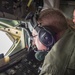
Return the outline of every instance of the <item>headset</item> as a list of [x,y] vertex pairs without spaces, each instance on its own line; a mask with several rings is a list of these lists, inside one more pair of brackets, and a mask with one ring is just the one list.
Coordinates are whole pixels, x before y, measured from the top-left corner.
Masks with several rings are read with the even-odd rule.
[[39,39],[42,44],[47,47],[47,50],[46,51],[42,50],[44,51],[40,50],[38,50],[35,54],[35,58],[39,61],[45,60],[44,59],[45,57],[48,52],[49,50],[50,52],[50,50],[54,44],[56,40],[56,39],[55,35],[57,34],[48,27],[45,26],[41,27],[43,26],[38,26],[38,25],[33,28],[37,31]]
[[54,45],[55,41],[55,32],[54,32],[50,29],[48,27],[42,26],[44,27],[40,26],[37,25],[33,28],[37,31],[40,42],[44,45],[49,49]]

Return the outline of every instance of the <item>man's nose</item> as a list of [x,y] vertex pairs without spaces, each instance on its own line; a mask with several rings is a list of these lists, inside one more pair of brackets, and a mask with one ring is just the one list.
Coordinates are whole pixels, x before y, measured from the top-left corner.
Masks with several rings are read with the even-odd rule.
[[33,39],[32,44],[33,45],[35,45],[35,41]]
[[32,42],[32,45],[35,45],[35,41],[33,36],[30,38]]

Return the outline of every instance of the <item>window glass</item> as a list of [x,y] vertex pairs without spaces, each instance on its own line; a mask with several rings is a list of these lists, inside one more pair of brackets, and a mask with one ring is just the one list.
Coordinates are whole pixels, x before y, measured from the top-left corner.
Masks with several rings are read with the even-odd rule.
[[0,54],[4,53],[3,54],[5,55],[9,49],[10,49],[13,44],[13,40],[12,42],[11,39],[7,36],[5,32],[1,31],[0,32]]

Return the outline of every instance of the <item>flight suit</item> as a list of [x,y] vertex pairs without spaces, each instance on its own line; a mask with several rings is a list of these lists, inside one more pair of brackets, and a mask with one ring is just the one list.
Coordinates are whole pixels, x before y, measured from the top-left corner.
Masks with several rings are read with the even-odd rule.
[[57,41],[48,53],[45,57],[45,58],[42,68],[41,73],[38,75],[75,75],[75,31],[70,28],[68,29],[67,29],[65,33],[61,39]]

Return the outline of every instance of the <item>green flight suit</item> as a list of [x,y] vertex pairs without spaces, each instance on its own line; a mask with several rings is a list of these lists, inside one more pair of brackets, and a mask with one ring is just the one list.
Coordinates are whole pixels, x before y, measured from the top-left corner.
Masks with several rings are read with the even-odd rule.
[[65,33],[61,39],[56,42],[52,48],[45,57],[45,58],[42,68],[40,75],[75,75],[75,31],[73,31],[73,30],[69,28],[70,29],[67,29]]

